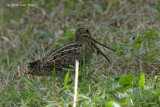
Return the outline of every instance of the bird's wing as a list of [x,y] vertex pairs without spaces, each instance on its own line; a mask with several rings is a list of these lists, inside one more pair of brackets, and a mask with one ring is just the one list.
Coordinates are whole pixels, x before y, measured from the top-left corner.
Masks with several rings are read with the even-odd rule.
[[69,65],[74,65],[75,63],[75,61],[76,59],[80,61],[83,59],[83,43],[79,42],[78,44],[78,42],[74,43],[75,42],[71,43],[65,46],[59,48],[55,50],[42,59],[43,63],[44,62],[43,66],[46,66],[56,68],[68,68],[71,66]]

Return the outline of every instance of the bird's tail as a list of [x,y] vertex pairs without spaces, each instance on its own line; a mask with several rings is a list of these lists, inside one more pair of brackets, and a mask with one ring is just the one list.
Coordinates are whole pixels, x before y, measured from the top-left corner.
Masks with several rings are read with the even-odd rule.
[[30,64],[28,66],[31,68],[35,68],[39,66],[40,62],[40,60],[36,60],[28,63]]
[[29,62],[28,66],[28,70],[27,70],[26,74],[31,74],[35,75],[39,72],[41,63],[41,60],[34,60],[36,61]]

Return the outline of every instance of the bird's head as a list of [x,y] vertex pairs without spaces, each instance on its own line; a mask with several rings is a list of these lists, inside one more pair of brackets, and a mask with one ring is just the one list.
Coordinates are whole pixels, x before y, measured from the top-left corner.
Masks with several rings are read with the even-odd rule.
[[95,44],[96,43],[97,43],[102,46],[112,50],[115,51],[115,50],[109,47],[108,47],[94,39],[91,35],[89,30],[86,28],[80,28],[76,31],[75,35],[75,39],[74,40],[76,41],[87,42],[91,44],[95,49],[98,49],[96,50],[100,53],[109,61],[109,60],[100,50]]
[[80,28],[76,31],[74,40],[77,41],[87,42],[91,42],[92,40],[92,36],[91,38],[90,31],[86,28]]

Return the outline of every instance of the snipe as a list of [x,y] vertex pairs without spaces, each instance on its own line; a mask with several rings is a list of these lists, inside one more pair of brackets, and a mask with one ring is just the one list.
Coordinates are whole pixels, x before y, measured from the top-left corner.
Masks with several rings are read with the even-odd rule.
[[[28,70],[27,74],[38,75],[40,76],[45,75],[52,76],[52,72],[54,68],[59,71],[60,71],[64,68],[70,68],[72,64],[73,66],[75,63],[76,58],[82,65],[83,61],[83,55],[85,55],[85,62],[87,63],[90,59],[92,56],[93,50],[94,48],[97,49],[97,52],[100,53],[110,62],[110,61],[99,49],[95,44],[94,42],[95,42],[105,47],[114,51],[116,51],[115,50],[108,47],[104,45],[92,38],[88,29],[84,28],[80,28],[76,31],[74,41],[66,45],[55,50],[49,54],[45,57],[41,59],[30,62],[28,66]],[[84,53],[83,51],[84,49]]]

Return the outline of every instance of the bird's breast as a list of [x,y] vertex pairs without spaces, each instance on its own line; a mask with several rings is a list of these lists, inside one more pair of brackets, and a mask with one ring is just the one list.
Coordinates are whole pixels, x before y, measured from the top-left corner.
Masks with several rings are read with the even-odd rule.
[[87,63],[92,57],[93,52],[93,48],[91,44],[87,43],[84,43],[85,47],[85,59]]

